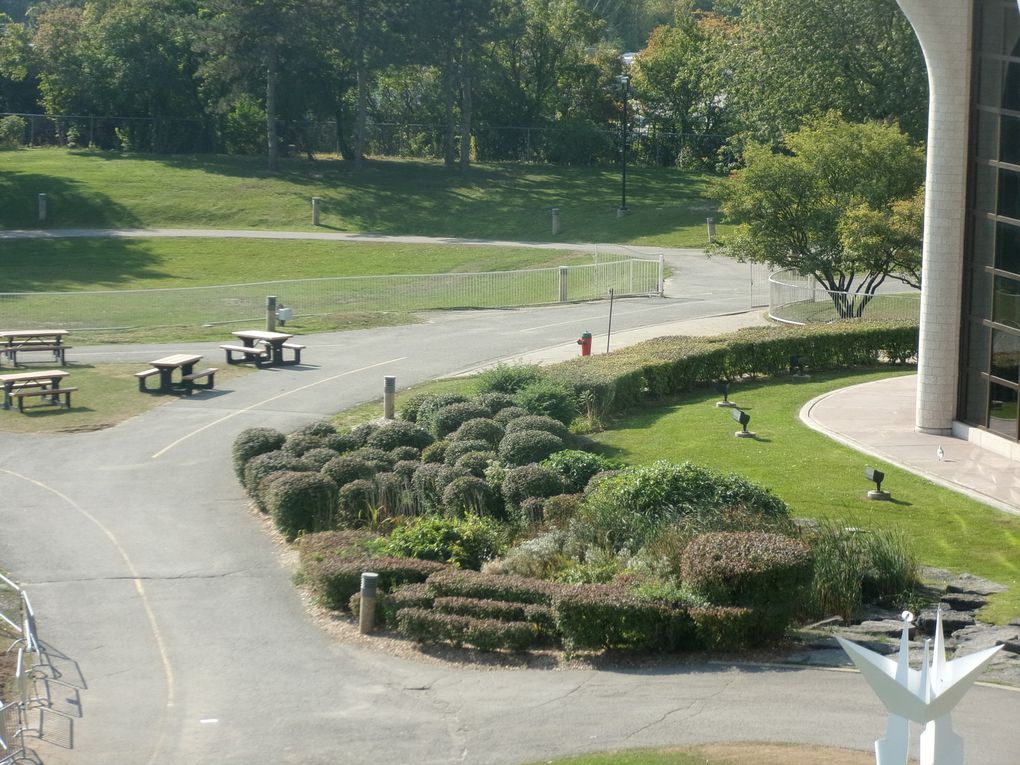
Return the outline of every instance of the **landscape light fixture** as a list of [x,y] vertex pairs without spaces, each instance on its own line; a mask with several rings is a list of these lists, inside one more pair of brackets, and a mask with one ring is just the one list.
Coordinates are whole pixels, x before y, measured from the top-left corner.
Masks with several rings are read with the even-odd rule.
[[871,467],[865,467],[865,475],[867,479],[875,482],[876,486],[875,490],[869,490],[867,494],[867,498],[873,500],[887,500],[891,498],[891,493],[881,490],[881,485],[886,476],[883,472]]
[[807,364],[807,358],[796,354],[792,354],[789,359],[790,374],[795,377],[800,378],[809,378],[810,376],[804,373],[804,369]]
[[734,408],[737,405],[728,400],[729,387],[730,383],[728,380],[719,380],[716,384],[716,390],[723,396],[723,400],[716,403],[716,407]]
[[740,424],[743,430],[735,432],[735,436],[739,438],[754,438],[756,434],[747,430],[747,426],[750,421],[750,415],[738,408],[734,408],[732,414],[732,418]]

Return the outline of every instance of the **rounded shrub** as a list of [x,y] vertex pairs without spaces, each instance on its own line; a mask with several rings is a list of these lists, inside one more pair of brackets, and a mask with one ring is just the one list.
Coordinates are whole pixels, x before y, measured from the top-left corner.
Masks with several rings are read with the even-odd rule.
[[447,515],[455,516],[476,515],[483,516],[491,515],[495,509],[496,498],[494,492],[483,479],[470,475],[454,478],[444,489],[442,495],[442,503]]
[[331,435],[322,436],[325,446],[339,453],[351,452],[361,446],[356,437],[349,432],[338,432]]
[[543,499],[564,493],[565,483],[561,475],[553,469],[537,464],[528,464],[508,470],[501,487],[502,494],[508,505],[519,508],[525,500],[531,498],[539,498]]
[[538,430],[523,430],[507,434],[501,442],[498,448],[499,458],[512,465],[524,465],[535,462],[540,462],[552,454],[563,449],[564,443],[560,438],[551,433]]
[[596,454],[580,450],[562,450],[551,455],[542,462],[544,466],[549,467],[558,472],[566,480],[569,492],[581,492],[595,474],[615,468],[615,464],[606,458]]
[[390,515],[395,515],[401,513],[405,499],[407,484],[404,478],[393,472],[381,472],[374,477],[375,490],[374,505],[384,510]]
[[280,450],[286,439],[283,433],[271,428],[258,427],[246,429],[240,432],[233,443],[232,456],[235,473],[239,480],[243,480],[246,463],[255,456]]
[[485,473],[491,462],[497,460],[499,455],[494,451],[474,451],[461,455],[454,464],[471,472],[471,474],[481,478],[485,477]]
[[530,416],[530,412],[526,409],[515,405],[501,409],[500,411],[493,416],[494,420],[505,427],[512,421],[521,417]]
[[394,464],[392,472],[400,477],[406,484],[410,485],[411,480],[416,470],[422,463],[417,460],[400,460]]
[[374,466],[377,471],[388,471],[392,468],[394,461],[386,451],[373,447],[365,446],[348,453],[348,456],[366,461]]
[[488,442],[490,446],[496,447],[505,434],[504,427],[491,418],[475,418],[462,424],[450,437],[452,441],[480,440]]
[[455,464],[460,457],[466,454],[473,452],[486,451],[492,449],[492,444],[484,440],[464,440],[460,441],[454,441],[449,444],[444,453],[444,460],[445,464]]
[[329,530],[334,527],[338,498],[338,487],[328,478],[319,473],[307,472],[285,472],[276,475],[268,485],[265,494],[265,504],[278,530],[290,541],[303,533]]
[[542,373],[537,364],[520,364],[510,365],[501,363],[478,374],[475,379],[478,392],[482,394],[496,392],[506,394],[513,394],[541,379]]
[[442,497],[446,486],[456,478],[470,474],[467,470],[453,466],[431,463],[422,463],[413,475],[411,483],[415,495],[421,506],[427,511],[440,511],[442,507]]
[[301,454],[301,459],[312,467],[315,471],[320,471],[325,464],[338,456],[337,452],[327,448],[315,448]]
[[430,432],[438,438],[442,438],[454,432],[462,425],[472,419],[489,417],[489,411],[484,406],[470,402],[461,402],[443,407],[435,412],[430,419]]
[[325,439],[318,436],[292,433],[288,435],[281,450],[299,457],[308,451],[320,448],[327,448]]
[[248,460],[245,466],[243,483],[247,492],[262,512],[266,510],[262,494],[262,485],[264,480],[273,473],[284,471],[306,471],[311,470],[311,466],[299,458],[281,451],[274,451],[258,455]]
[[300,435],[313,436],[325,438],[337,434],[336,429],[331,422],[324,420],[320,420],[304,425],[293,431],[292,435]]
[[505,548],[502,529],[498,523],[492,519],[472,516],[461,518],[447,518],[432,516],[423,516],[396,528],[389,538],[386,548],[387,554],[451,563],[461,568],[478,569],[484,561],[498,556]]
[[545,499],[538,497],[527,497],[519,504],[519,516],[526,523],[534,525],[541,524],[544,519],[544,511]]
[[581,502],[581,495],[567,493],[548,497],[545,501],[543,508],[543,514],[545,523],[557,529],[566,529],[579,510]]
[[450,393],[444,394],[434,394],[426,396],[423,401],[419,404],[417,411],[416,420],[417,425],[430,432],[433,432],[432,423],[432,418],[437,411],[447,406],[457,403],[467,402],[469,400],[465,395]]
[[362,423],[352,428],[348,433],[354,441],[357,447],[362,447],[366,446],[369,438],[373,433],[381,427],[383,423],[377,420]]
[[373,465],[365,460],[347,455],[340,455],[330,460],[322,467],[320,472],[331,479],[339,488],[355,480],[372,478],[377,471]]
[[510,393],[494,392],[483,393],[475,397],[475,401],[488,409],[494,415],[508,407],[515,406],[515,402],[513,397]]
[[350,528],[360,525],[367,515],[370,508],[374,506],[377,494],[375,482],[370,479],[356,479],[340,487],[338,497],[338,512],[337,525],[343,528]]
[[378,428],[368,437],[366,442],[367,446],[389,451],[398,447],[410,446],[418,449],[422,449],[434,441],[433,437],[426,431],[414,424],[403,420],[392,420]]
[[411,446],[401,446],[393,449],[388,452],[388,456],[395,466],[396,462],[404,461],[419,461],[421,456],[421,450]]
[[810,548],[801,541],[782,535],[766,532],[712,532],[695,537],[687,546],[682,556],[681,579],[689,588],[715,605],[748,607],[755,611],[760,641],[779,639],[802,604],[812,579],[813,563]]
[[440,463],[444,462],[445,456],[445,452],[451,442],[445,440],[441,440],[435,442],[422,450],[421,459],[422,463]]
[[410,396],[403,402],[399,411],[400,418],[409,422],[415,423],[418,419],[419,409],[423,403],[433,397],[433,394],[419,393]]
[[561,439],[566,440],[569,435],[569,431],[559,420],[543,415],[527,415],[513,420],[506,425],[505,429],[506,435],[522,431],[544,431],[555,435]]
[[578,414],[578,403],[576,394],[572,386],[554,380],[544,379],[533,382],[515,393],[515,403],[533,414],[548,416],[568,426]]

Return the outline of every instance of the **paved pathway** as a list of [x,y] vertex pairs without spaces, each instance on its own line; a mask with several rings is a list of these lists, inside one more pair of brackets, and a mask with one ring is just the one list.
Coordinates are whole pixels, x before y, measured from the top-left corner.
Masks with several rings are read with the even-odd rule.
[[[51,715],[40,750],[47,763],[102,763],[106,765],[298,763],[516,763],[591,750],[724,740],[795,741],[867,749],[883,729],[882,711],[859,676],[849,673],[713,664],[612,671],[488,671],[404,661],[352,645],[335,644],[309,618],[277,550],[250,511],[230,469],[229,448],[238,430],[258,424],[285,430],[378,395],[383,375],[395,374],[401,386],[470,368],[495,359],[568,343],[603,314],[604,306],[593,304],[556,309],[441,314],[422,325],[308,337],[305,366],[266,370],[230,381],[228,388],[173,402],[106,431],[57,436],[5,435],[0,442],[0,558],[31,591],[44,641],[68,656],[64,669],[80,668],[86,689],[57,700],[65,710],[82,712],[74,727],[73,748],[60,748],[63,731]],[[963,703],[955,722],[968,741],[970,764],[1016,765],[1020,693],[979,687]],[[690,296],[674,300],[621,300],[613,323],[622,330],[704,316],[735,296]],[[166,349],[85,348],[77,359],[140,358]]]

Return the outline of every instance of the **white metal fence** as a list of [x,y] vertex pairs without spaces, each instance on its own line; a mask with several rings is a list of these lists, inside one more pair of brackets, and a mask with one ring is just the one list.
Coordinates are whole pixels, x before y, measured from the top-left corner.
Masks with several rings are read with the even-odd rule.
[[797,324],[822,323],[842,320],[865,319],[891,321],[918,321],[920,313],[920,292],[900,284],[892,285],[873,295],[825,290],[813,277],[801,275],[794,271],[788,270],[775,273],[769,279],[769,317],[780,321]]
[[0,293],[0,324],[7,328],[123,329],[141,327],[208,325],[253,321],[264,317],[266,295],[277,295],[278,305],[292,308],[295,316],[377,312],[398,312],[466,308],[503,308],[600,299],[613,289],[616,296],[651,295],[661,293],[662,260],[598,258],[594,264],[499,272],[325,278],[273,281],[191,288],[140,290]]

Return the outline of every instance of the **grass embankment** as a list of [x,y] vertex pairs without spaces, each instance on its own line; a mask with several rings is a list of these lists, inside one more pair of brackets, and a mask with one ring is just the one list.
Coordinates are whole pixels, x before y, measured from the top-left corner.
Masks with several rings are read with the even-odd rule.
[[[810,381],[766,380],[739,384],[729,397],[752,416],[749,429],[757,433],[757,439],[736,439],[732,434],[738,427],[727,410],[712,405],[720,398],[714,392],[698,391],[667,405],[644,408],[612,423],[612,429],[594,436],[603,453],[631,464],[645,464],[657,460],[692,461],[744,476],[773,490],[789,504],[795,517],[844,520],[862,528],[899,528],[908,536],[921,563],[985,577],[1010,588],[992,598],[982,617],[1000,623],[1020,614],[1020,519],[853,450],[805,427],[797,416],[804,403],[828,391],[889,376],[898,372],[875,371],[854,373],[816,374]],[[893,502],[869,502],[864,495],[871,486],[862,473],[866,465],[879,468],[887,475],[882,487],[892,492]]]
[[756,765],[867,765],[874,761],[873,755],[862,752],[811,746],[775,744],[718,744],[679,749],[645,750],[635,750],[576,756],[564,759],[541,761],[547,765],[745,765],[750,762]]
[[[345,231],[539,241],[599,241],[677,246],[703,246],[707,240],[705,217],[716,216],[714,203],[702,199],[710,176],[667,168],[630,167],[628,175],[629,216],[616,218],[620,180],[617,168],[558,167],[529,164],[477,164],[466,174],[446,170],[439,161],[372,160],[357,174],[350,163],[333,159],[283,159],[278,175],[268,175],[263,157],[136,155],[102,151],[50,149],[22,149],[2,152],[0,228],[38,228],[36,198],[43,191],[49,199],[46,228],[191,227]],[[322,197],[320,228],[311,226],[310,197]],[[560,208],[561,233],[551,234],[551,207]]]

